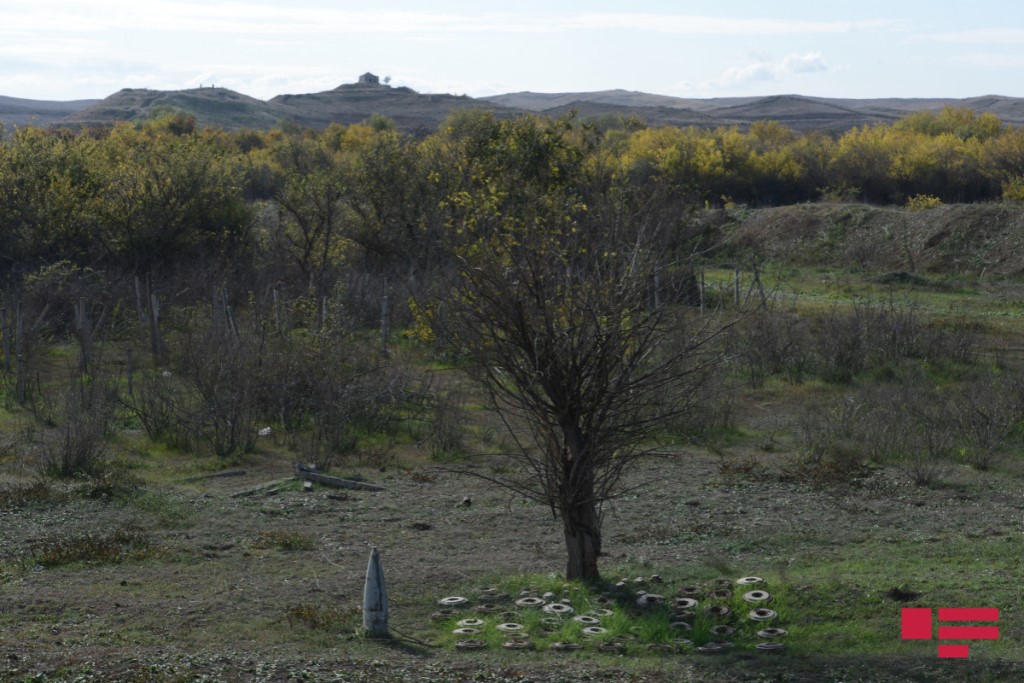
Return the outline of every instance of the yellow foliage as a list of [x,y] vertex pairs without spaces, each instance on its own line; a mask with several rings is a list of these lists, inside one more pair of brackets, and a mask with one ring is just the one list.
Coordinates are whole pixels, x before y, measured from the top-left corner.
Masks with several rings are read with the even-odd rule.
[[909,211],[921,211],[935,208],[942,205],[941,199],[932,195],[920,194],[912,196],[907,200],[906,207]]

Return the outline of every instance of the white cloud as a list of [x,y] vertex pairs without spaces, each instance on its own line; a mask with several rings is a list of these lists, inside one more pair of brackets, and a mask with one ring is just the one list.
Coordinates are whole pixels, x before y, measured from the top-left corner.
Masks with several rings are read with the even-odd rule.
[[699,83],[684,82],[677,84],[671,89],[679,95],[701,97],[716,96],[735,93],[750,94],[750,89],[758,84],[771,83],[779,83],[810,74],[830,71],[821,51],[802,54],[792,54],[779,58],[756,57],[744,64],[730,67],[716,77]]
[[828,71],[821,52],[813,52],[804,54],[793,54],[777,60],[758,60],[742,66],[729,68],[716,79],[712,83],[722,86],[735,86],[758,81],[778,81],[783,80],[794,75]]

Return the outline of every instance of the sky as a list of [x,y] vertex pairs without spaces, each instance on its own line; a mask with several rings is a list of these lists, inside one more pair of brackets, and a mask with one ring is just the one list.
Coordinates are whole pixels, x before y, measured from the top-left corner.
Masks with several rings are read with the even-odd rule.
[[329,90],[368,71],[423,93],[467,94],[475,97],[512,92],[575,92],[622,89],[693,98],[790,94],[826,97],[969,97],[990,94],[1024,97],[1024,0],[888,0],[758,0],[505,1],[457,0],[354,2],[339,0],[0,0],[0,95],[32,99],[63,100],[102,98],[123,88],[178,90],[214,84],[258,98]]

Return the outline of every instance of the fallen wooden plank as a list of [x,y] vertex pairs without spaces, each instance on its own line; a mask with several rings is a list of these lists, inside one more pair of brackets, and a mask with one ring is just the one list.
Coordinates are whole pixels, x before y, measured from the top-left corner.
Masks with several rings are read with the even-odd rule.
[[302,465],[296,465],[295,469],[297,478],[311,481],[325,485],[340,488],[375,491],[381,491],[386,490],[381,487],[357,481],[322,474]]
[[188,483],[216,478],[223,478],[243,476],[247,474],[246,470],[229,470],[209,474],[205,474],[186,478],[181,481]]
[[232,498],[246,497],[267,489],[287,483],[295,480],[295,476],[290,478],[277,480],[265,483],[253,488],[237,492],[231,495]]

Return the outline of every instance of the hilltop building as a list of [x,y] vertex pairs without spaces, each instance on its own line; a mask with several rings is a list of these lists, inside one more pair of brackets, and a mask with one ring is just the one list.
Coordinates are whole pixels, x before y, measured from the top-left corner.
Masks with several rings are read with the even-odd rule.
[[380,81],[379,77],[372,73],[368,72],[358,77],[358,84],[365,85],[379,85]]

